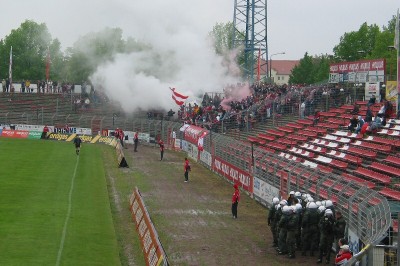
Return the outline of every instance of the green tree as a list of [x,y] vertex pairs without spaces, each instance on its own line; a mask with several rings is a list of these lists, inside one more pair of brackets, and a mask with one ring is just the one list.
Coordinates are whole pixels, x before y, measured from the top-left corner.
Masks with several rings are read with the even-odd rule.
[[45,23],[39,24],[33,21],[27,20],[16,29],[13,29],[9,35],[5,37],[0,44],[0,54],[2,61],[0,68],[0,72],[3,75],[8,76],[9,55],[11,47],[13,48],[13,80],[29,79],[32,81],[46,78],[45,77],[45,73],[47,52],[48,48],[55,54],[54,58],[57,62],[57,57],[62,58],[62,54],[60,50],[60,42],[56,39],[53,40]]
[[340,38],[340,43],[333,48],[335,58],[339,61],[354,61],[359,60],[366,57],[370,55],[374,49],[377,37],[379,35],[380,31],[379,27],[375,24],[368,26],[367,23],[363,23],[358,31],[353,31],[345,34]]
[[308,84],[312,84],[315,82],[314,71],[313,58],[306,52],[303,58],[301,59],[300,60],[299,64],[294,67],[291,74],[289,78],[289,83],[294,84],[301,84],[303,83]]

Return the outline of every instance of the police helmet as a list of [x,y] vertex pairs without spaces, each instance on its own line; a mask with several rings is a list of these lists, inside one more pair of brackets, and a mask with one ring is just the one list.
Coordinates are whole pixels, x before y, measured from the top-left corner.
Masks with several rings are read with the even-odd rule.
[[289,195],[295,195],[295,192],[294,191],[290,191]]
[[319,207],[315,204],[317,203],[311,202],[310,201],[308,208],[311,209],[315,209]]
[[273,204],[276,205],[279,203],[279,198],[275,197],[273,199]]
[[307,201],[310,202],[314,202],[314,200],[311,196],[307,198]]
[[325,212],[324,216],[333,216],[333,214],[332,210],[328,209],[326,209]]
[[299,197],[297,198],[301,197],[301,194],[298,190],[296,193],[295,191],[295,195],[294,193],[295,197]]
[[317,201],[315,202],[318,207],[321,206],[322,206],[322,205],[321,201]]
[[302,208],[302,205],[298,203],[295,205],[296,211],[297,212],[301,212]]
[[282,200],[281,202],[280,200],[280,205],[282,206],[286,206],[288,204],[286,200]]
[[322,206],[318,207],[318,212],[321,213],[325,212],[325,208],[326,210],[325,206]]
[[326,200],[325,205],[325,207],[329,208],[327,207],[332,207],[333,206],[333,202],[330,200]]

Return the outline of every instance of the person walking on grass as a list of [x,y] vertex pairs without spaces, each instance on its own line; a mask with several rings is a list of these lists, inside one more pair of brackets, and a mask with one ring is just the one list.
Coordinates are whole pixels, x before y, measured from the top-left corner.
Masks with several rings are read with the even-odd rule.
[[238,204],[240,200],[240,192],[237,184],[233,184],[235,185],[233,186],[235,190],[232,197],[232,213],[233,219],[237,219],[237,212]]
[[80,151],[80,147],[82,142],[81,138],[77,135],[74,140],[74,144],[76,149],[76,154],[79,155]]
[[188,182],[189,180],[189,171],[191,171],[191,167],[188,159],[187,158],[186,156],[185,158],[184,169],[184,173],[185,181],[183,182]]
[[160,152],[160,161],[164,160],[163,159],[164,149],[164,144],[162,140],[160,138],[159,142]]

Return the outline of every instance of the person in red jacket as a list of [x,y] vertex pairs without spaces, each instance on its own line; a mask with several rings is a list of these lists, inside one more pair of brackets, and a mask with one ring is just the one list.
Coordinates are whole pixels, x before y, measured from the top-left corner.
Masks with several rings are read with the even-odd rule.
[[342,245],[339,252],[336,256],[335,261],[335,265],[344,265],[352,258],[352,254],[349,249],[349,246],[347,245]]
[[184,170],[184,174],[185,180],[184,182],[188,182],[189,180],[188,181],[189,176],[189,172],[191,169],[189,161],[185,156]]
[[234,219],[237,219],[237,212],[238,204],[240,200],[240,192],[237,184],[233,184],[235,185],[233,186],[235,190],[232,197],[232,214]]
[[45,125],[43,129],[42,136],[41,134],[41,139],[46,139],[49,131],[49,129],[47,125]]

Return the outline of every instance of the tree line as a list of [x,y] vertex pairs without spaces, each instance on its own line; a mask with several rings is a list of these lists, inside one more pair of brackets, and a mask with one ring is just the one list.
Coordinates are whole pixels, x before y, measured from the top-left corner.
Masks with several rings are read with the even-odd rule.
[[[148,51],[154,54],[155,59],[161,60],[150,44],[139,41],[131,37],[123,40],[121,28],[106,28],[98,32],[92,32],[80,37],[72,46],[62,51],[60,40],[52,37],[45,23],[39,24],[30,20],[25,20],[18,29],[13,29],[10,34],[0,41],[0,79],[7,78],[8,74],[10,51],[12,45],[13,61],[13,80],[44,80],[48,54],[50,54],[50,79],[64,82],[81,83],[87,80],[100,64],[112,59],[116,53],[127,54],[133,52]],[[288,82],[294,84],[312,84],[327,81],[329,74],[329,64],[344,61],[354,61],[364,59],[371,59],[386,58],[389,79],[394,79],[397,67],[396,52],[387,47],[393,46],[396,16],[393,16],[386,26],[380,27],[375,24],[370,25],[363,23],[357,31],[347,32],[342,35],[338,43],[333,50],[333,54],[315,55],[310,55],[306,52],[300,62],[292,71]],[[233,22],[217,23],[209,33],[209,37],[213,40],[216,54],[222,55],[227,61],[231,60],[231,52],[235,49],[232,45]],[[241,50],[236,51],[237,56],[236,60],[239,65],[243,64],[244,54]]]

